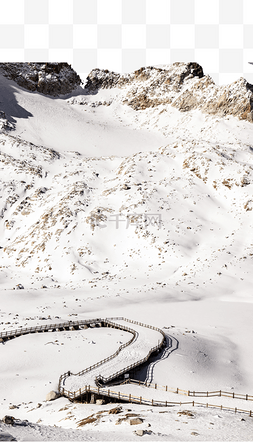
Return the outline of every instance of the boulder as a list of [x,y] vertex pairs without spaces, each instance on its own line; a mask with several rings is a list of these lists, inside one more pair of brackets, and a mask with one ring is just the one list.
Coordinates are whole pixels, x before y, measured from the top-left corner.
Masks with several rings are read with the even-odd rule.
[[2,420],[5,424],[9,425],[13,425],[15,421],[15,418],[12,416],[7,415],[5,416],[4,416]]
[[46,401],[51,401],[56,399],[60,396],[59,393],[58,393],[54,391],[50,391],[46,396]]

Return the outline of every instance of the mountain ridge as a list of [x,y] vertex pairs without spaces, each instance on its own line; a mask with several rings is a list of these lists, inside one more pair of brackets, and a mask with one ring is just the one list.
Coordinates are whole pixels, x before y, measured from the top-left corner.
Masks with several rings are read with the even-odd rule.
[[179,62],[175,62],[167,68],[145,67],[135,71],[130,74],[117,74],[107,70],[95,69],[91,71],[87,78],[87,82],[85,86],[86,90],[93,93],[101,89],[108,89],[117,88],[122,90],[122,102],[130,106],[135,110],[143,110],[150,107],[155,107],[164,104],[169,104],[183,112],[191,110],[198,109],[207,114],[223,116],[228,115],[232,115],[251,122],[253,121],[253,85],[249,84],[246,79],[240,78],[229,85],[221,86],[217,86],[210,76],[203,73],[203,69],[198,63],[192,62],[187,63]]

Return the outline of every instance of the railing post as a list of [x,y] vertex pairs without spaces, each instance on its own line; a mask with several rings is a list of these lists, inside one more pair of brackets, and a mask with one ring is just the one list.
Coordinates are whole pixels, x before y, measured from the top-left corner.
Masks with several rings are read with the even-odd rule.
[[194,400],[192,404],[194,407]]
[[166,391],[168,391],[168,386],[166,384]]
[[248,400],[248,394],[246,394],[246,400]]

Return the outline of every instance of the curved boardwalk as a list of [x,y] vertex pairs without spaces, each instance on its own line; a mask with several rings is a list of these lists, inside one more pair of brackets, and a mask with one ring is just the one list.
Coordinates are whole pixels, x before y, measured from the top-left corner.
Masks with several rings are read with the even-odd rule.
[[[130,339],[126,343],[121,345],[115,353],[93,365],[75,374],[68,372],[60,376],[59,383],[59,392],[71,400],[81,397],[87,393],[93,393],[101,397],[108,397],[129,402],[139,403],[149,405],[169,406],[178,405],[187,405],[212,407],[237,412],[243,412],[253,416],[252,411],[240,408],[248,401],[253,401],[253,396],[246,394],[238,394],[219,390],[211,392],[204,392],[188,391],[152,384],[154,366],[159,360],[151,362],[148,368],[145,382],[129,379],[119,385],[113,385],[113,391],[106,384],[148,360],[151,354],[165,347],[158,360],[166,359],[171,352],[178,348],[178,341],[158,328],[121,317],[116,318],[98,318],[87,320],[66,322],[0,332],[0,342],[4,343],[9,340],[25,334],[71,330],[79,330],[89,327],[114,327],[129,332]],[[187,396],[195,400],[178,401],[178,396],[174,393]],[[228,407],[231,398],[236,406],[235,408]],[[205,398],[205,402],[196,402],[197,397]],[[216,405],[210,404],[210,398],[215,398]]]
[[[74,392],[87,385],[91,387],[97,386],[99,381],[106,383],[114,379],[138,365],[147,360],[150,355],[150,352],[158,348],[163,344],[164,336],[162,332],[146,326],[131,322],[131,331],[134,335],[134,339],[126,346],[116,355],[98,366],[94,366],[92,369],[76,374],[70,374],[61,380],[60,388],[68,391],[69,392]],[[114,319],[107,323],[114,327],[124,329],[128,328],[129,322],[124,318],[117,319]]]

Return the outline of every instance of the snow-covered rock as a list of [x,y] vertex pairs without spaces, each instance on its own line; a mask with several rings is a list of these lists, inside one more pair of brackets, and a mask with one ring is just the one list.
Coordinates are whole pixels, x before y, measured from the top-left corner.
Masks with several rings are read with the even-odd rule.
[[51,63],[53,62],[37,63],[32,62],[26,63],[13,63],[10,62],[6,63],[0,63],[0,71],[8,78],[15,81],[20,86],[30,91],[35,91],[47,95],[55,96],[68,94],[77,88],[81,84],[81,80],[79,76],[68,63]]

